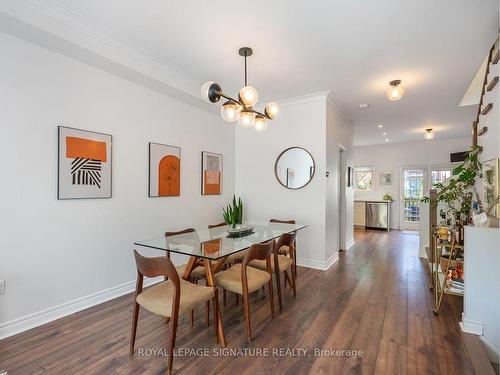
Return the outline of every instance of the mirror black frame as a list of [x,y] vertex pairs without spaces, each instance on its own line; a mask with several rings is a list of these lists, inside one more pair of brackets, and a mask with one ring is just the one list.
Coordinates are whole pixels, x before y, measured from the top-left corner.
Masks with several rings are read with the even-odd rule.
[[[301,189],[305,187],[311,182],[314,177],[316,170],[315,160],[311,153],[306,149],[302,147],[298,146],[293,146],[286,149],[279,154],[275,162],[274,171],[275,177],[278,182],[284,187],[291,190],[297,190]],[[289,187],[282,183],[278,176],[277,171],[278,162],[283,155],[283,154],[292,149],[300,149],[306,152],[311,158],[313,165],[313,172],[308,182],[307,183],[300,187]]]

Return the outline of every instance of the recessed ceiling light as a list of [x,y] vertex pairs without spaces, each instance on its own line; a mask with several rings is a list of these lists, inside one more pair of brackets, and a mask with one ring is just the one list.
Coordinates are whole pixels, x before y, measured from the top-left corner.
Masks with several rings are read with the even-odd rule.
[[359,108],[362,109],[367,109],[369,108],[369,104],[365,103],[366,104],[359,104]]
[[386,137],[385,142],[389,142],[389,139],[387,138]]
[[379,123],[378,128],[382,128],[383,126],[384,125],[380,124]]
[[383,137],[384,136],[388,134],[385,132],[382,133]]

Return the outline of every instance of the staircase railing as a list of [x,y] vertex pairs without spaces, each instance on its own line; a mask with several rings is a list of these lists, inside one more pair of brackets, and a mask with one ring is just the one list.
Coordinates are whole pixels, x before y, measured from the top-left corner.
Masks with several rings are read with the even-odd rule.
[[[492,55],[495,49],[496,41],[490,49],[488,55],[485,73],[483,81],[479,103],[475,121],[473,122],[472,129],[473,129],[472,134],[472,144],[475,148],[478,144],[478,136],[482,135],[487,131],[487,127],[479,128],[479,120],[482,113],[482,109],[484,97],[485,93],[486,93],[488,76],[490,71],[490,64],[496,64],[499,59],[499,52],[498,48],[495,55]],[[487,110],[491,109],[491,105]]]

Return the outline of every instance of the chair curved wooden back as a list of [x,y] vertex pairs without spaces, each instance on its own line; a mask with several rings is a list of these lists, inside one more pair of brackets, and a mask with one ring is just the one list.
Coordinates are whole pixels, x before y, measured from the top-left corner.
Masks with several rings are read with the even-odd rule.
[[274,251],[275,247],[275,242],[276,241],[272,240],[266,243],[257,244],[253,244],[248,250],[246,255],[242,263],[242,271],[247,266],[249,262],[255,259],[264,260],[270,261],[270,254]]
[[183,230],[177,231],[169,231],[165,232],[165,237],[169,237],[171,236],[183,234],[188,233],[195,232],[195,229],[193,228],[188,228]]
[[[141,255],[134,249],[134,253],[138,274],[138,281],[140,278],[142,284],[142,280],[144,276],[151,278],[160,276],[164,276],[169,278],[177,289],[180,285],[180,281],[179,276],[175,267],[170,259],[166,257],[145,257]],[[139,293],[142,291],[142,285],[141,286]]]
[[291,252],[295,247],[297,232],[294,232],[290,233],[285,233],[280,236],[277,241],[276,245],[276,249],[278,249],[282,247],[283,246],[287,246],[289,247]]
[[210,229],[218,227],[226,226],[227,224],[224,222],[217,224],[208,225],[208,229]]
[[293,220],[284,220],[274,219],[270,219],[270,222],[275,223],[293,224],[296,224],[296,221],[292,219]]

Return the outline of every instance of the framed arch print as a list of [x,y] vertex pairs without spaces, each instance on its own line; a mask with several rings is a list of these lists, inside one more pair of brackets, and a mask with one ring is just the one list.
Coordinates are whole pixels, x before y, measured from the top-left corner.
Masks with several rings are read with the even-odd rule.
[[149,144],[149,184],[148,197],[163,197],[180,196],[180,181],[181,177],[180,172],[181,149],[179,147],[151,142]]

